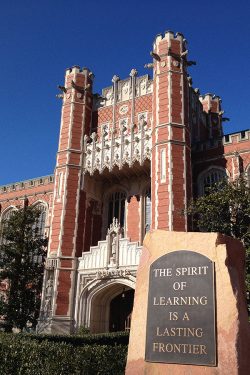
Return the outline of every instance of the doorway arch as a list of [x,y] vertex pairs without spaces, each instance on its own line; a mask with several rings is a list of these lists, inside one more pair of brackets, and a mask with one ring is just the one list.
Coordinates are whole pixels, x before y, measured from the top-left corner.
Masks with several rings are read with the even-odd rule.
[[91,333],[99,333],[122,330],[128,330],[133,306],[135,284],[135,280],[130,280],[127,278],[121,278],[117,279],[111,279],[97,280],[100,282],[92,281],[82,293],[81,298],[80,325],[84,325],[85,327],[89,328]]
[[130,330],[130,324],[134,298],[134,289],[128,288],[130,289],[123,288],[122,292],[110,301],[109,316],[109,332],[126,331]]

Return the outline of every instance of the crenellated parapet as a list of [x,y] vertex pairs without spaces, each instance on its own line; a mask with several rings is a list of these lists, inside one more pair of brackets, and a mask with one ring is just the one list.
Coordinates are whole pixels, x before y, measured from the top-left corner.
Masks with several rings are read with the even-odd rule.
[[[97,110],[98,108],[107,107],[119,102],[128,101],[133,99],[133,96],[138,97],[149,94],[152,94],[153,88],[153,81],[148,75],[144,75],[139,77],[136,77],[135,82],[135,89],[133,94],[133,76],[136,76],[137,71],[133,68],[130,74],[130,77],[122,80],[117,76],[113,76],[117,79],[113,81],[113,85],[103,89],[101,96],[96,96],[95,101],[95,109]],[[133,70],[135,74],[133,75]]]
[[209,93],[204,94],[206,95],[200,95],[199,98],[200,102],[202,103],[203,109],[206,112],[220,113],[221,111],[221,98],[217,95]]
[[49,176],[44,176],[36,178],[18,182],[6,185],[0,186],[0,194],[3,193],[7,193],[15,191],[22,191],[28,189],[32,189],[36,187],[46,186],[49,184],[53,184],[54,182],[54,175],[47,175]]
[[226,145],[231,144],[235,144],[249,142],[250,140],[250,129],[248,129],[238,132],[236,132],[224,135],[223,140],[223,144]]

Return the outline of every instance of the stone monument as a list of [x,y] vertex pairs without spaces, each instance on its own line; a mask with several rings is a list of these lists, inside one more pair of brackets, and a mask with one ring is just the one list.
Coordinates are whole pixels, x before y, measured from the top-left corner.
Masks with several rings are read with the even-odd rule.
[[126,375],[237,375],[248,375],[250,370],[250,326],[247,312],[244,277],[245,252],[241,243],[229,237],[214,233],[170,232],[157,230],[148,233],[144,241],[144,246],[138,270],[126,370]]

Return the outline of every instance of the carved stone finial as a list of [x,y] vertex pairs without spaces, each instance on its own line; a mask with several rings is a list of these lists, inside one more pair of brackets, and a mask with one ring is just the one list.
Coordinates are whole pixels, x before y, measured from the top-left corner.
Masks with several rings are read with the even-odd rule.
[[149,69],[154,68],[154,64],[152,63],[146,63],[148,64],[144,64],[144,68],[148,68]]
[[90,136],[93,141],[95,141],[97,137],[97,136],[96,132],[93,132]]
[[88,75],[92,81],[93,79],[94,81],[95,76],[93,72],[89,72]]
[[112,79],[113,84],[114,83],[119,81],[120,79],[121,78],[117,75],[114,75]]
[[130,77],[135,77],[138,73],[136,69],[134,68],[133,68],[130,73],[130,75],[129,73]]

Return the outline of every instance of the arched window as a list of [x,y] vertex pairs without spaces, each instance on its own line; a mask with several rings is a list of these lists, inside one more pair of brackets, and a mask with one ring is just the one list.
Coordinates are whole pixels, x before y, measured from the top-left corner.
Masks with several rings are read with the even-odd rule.
[[45,204],[41,203],[39,203],[35,205],[35,209],[36,207],[40,212],[40,213],[37,224],[38,234],[42,237],[43,237],[45,233],[46,215],[47,212]]
[[1,222],[8,221],[13,214],[16,210],[14,207],[12,207],[8,209],[4,212],[3,213],[1,218]]
[[204,172],[200,175],[198,179],[198,183],[199,195],[205,195],[209,188],[220,181],[221,181],[227,177],[226,171],[224,169],[220,168],[213,167],[208,170]]
[[3,212],[1,216],[0,227],[0,242],[4,243],[2,244],[6,243],[6,240],[3,240],[2,233],[2,232],[4,228],[7,224],[10,218],[16,210],[16,208],[12,207],[10,207],[10,208]]
[[108,209],[108,228],[113,221],[113,218],[119,219],[117,220],[122,228],[124,226],[125,216],[125,207],[126,193],[124,192],[118,191],[120,192],[114,192],[109,196]]
[[0,221],[1,227],[2,229],[4,225],[7,224],[8,221],[13,214],[16,210],[14,207],[10,207],[10,208],[3,212],[1,218],[1,223]]

